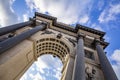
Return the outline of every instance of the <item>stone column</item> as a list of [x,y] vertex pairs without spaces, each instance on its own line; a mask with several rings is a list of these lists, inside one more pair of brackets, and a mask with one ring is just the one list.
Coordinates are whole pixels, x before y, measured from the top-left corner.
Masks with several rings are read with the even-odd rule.
[[0,54],[1,54],[7,50],[18,44],[22,41],[26,39],[27,38],[28,38],[32,35],[41,30],[44,30],[46,28],[46,24],[39,24],[41,25],[37,26],[34,28],[30,30],[24,32],[14,37],[8,39],[0,43]]
[[105,77],[105,80],[118,80],[118,79],[111,65],[106,56],[102,47],[98,41],[96,43],[96,48],[98,55],[101,67]]
[[69,57],[67,65],[67,71],[66,69],[65,79],[63,80],[72,80],[73,71],[74,65],[74,56],[70,54]]
[[78,41],[76,53],[75,60],[74,67],[73,80],[85,80],[85,66],[84,53],[84,47],[83,36],[80,36],[78,39]]
[[0,28],[0,36],[6,34],[10,32],[12,32],[16,30],[24,27],[35,23],[34,22],[33,20],[31,21],[32,20],[28,21],[16,24],[12,25],[6,27]]

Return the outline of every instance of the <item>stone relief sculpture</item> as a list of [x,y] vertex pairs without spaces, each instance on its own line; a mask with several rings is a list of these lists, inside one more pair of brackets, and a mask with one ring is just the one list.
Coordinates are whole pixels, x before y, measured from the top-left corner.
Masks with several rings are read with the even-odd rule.
[[60,32],[58,35],[57,33],[57,38],[59,39],[63,36]]
[[91,68],[87,66],[85,69],[86,76],[86,80],[97,80],[95,76],[96,72],[96,70],[94,68],[90,69]]
[[74,40],[74,39],[66,37],[73,45],[75,48],[76,44],[74,43],[78,42]]

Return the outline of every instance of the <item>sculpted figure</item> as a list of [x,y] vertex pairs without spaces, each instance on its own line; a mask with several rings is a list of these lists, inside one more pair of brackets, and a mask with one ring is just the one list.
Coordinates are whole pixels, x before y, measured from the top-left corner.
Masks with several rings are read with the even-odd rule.
[[86,76],[86,80],[97,80],[95,78],[96,70],[95,69],[91,69],[88,67],[87,66],[85,70]]

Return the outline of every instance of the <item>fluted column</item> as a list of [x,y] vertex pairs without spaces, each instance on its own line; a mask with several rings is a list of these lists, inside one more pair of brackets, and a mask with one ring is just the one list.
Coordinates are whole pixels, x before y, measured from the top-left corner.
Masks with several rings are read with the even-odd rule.
[[35,33],[41,30],[44,30],[46,28],[46,24],[39,24],[41,25],[37,26],[34,28],[30,30],[24,32],[14,37],[8,39],[4,41],[0,42],[0,54],[1,54],[7,50],[18,44],[22,41],[26,39],[27,38],[28,38]]
[[0,36],[6,34],[10,32],[12,32],[16,30],[24,27],[30,25],[34,23],[34,22],[35,21],[32,20],[28,21],[16,24],[12,25],[6,27],[0,28]]
[[80,36],[78,39],[77,47],[75,59],[74,67],[73,80],[85,80],[85,66],[84,53],[84,45],[83,36]]
[[102,47],[98,41],[96,43],[96,49],[98,54],[101,67],[105,77],[105,80],[118,80],[118,79],[111,65],[106,56]]

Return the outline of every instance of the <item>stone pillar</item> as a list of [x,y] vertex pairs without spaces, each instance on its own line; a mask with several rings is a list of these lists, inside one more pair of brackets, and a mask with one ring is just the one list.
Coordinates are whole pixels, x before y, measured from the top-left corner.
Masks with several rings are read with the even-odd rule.
[[44,30],[46,28],[46,24],[39,24],[41,25],[37,26],[34,28],[30,30],[24,32],[16,36],[6,40],[0,43],[0,54],[1,54],[7,50],[18,44],[22,41],[26,39],[27,38],[28,38],[35,33],[41,30]]
[[106,56],[102,47],[98,41],[96,43],[96,48],[98,55],[101,67],[105,77],[105,80],[118,80],[118,79],[111,65]]
[[77,48],[76,53],[75,60],[74,67],[73,80],[85,80],[85,66],[84,53],[84,45],[83,36],[80,36],[78,40]]
[[18,24],[11,25],[6,27],[0,28],[0,36],[6,34],[10,32],[12,32],[16,30],[24,27],[29,25],[34,24],[34,21],[25,21],[27,22],[23,22]]
[[73,71],[74,65],[74,56],[70,54],[69,57],[67,65],[67,71],[66,69],[65,79],[63,80],[72,80]]

